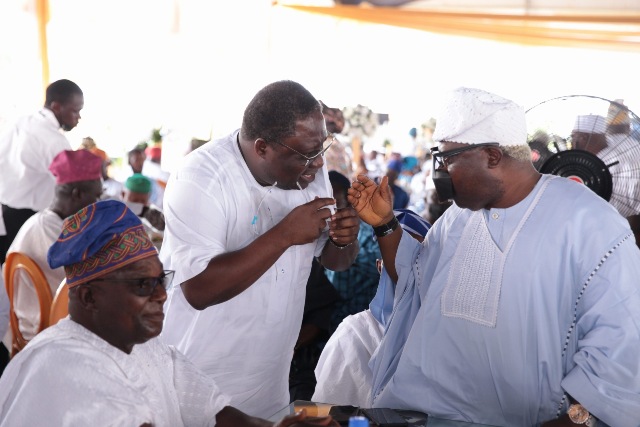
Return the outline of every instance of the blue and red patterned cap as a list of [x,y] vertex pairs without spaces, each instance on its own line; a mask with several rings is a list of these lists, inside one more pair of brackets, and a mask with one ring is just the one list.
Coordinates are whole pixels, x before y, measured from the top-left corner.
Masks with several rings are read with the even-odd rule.
[[157,255],[157,251],[148,236],[139,218],[122,203],[114,200],[107,200],[94,203],[82,209],[75,214],[65,219],[59,239],[48,250],[48,262],[51,268],[58,268],[64,265],[67,284],[70,288],[82,284],[142,259]]

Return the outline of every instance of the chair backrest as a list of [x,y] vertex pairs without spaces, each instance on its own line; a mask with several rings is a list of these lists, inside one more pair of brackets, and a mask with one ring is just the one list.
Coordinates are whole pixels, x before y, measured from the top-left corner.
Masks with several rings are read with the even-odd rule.
[[69,290],[66,284],[66,279],[63,279],[60,285],[57,290],[52,302],[49,320],[49,326],[53,326],[60,320],[64,318],[68,315],[68,303],[69,299],[68,294]]
[[16,275],[21,271],[27,274],[35,288],[40,308],[40,322],[37,333],[41,331],[49,325],[49,317],[52,300],[51,290],[45,276],[38,265],[28,255],[18,252],[12,252],[7,255],[3,270],[5,285],[10,303],[10,325],[13,338],[11,353],[11,358],[29,342],[23,336],[19,328],[19,322],[14,309],[15,281]]

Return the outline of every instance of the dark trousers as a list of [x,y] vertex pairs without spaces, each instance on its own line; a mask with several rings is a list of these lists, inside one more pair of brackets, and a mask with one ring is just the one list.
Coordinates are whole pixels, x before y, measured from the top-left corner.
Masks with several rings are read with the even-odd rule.
[[316,384],[316,380],[314,371],[318,362],[322,349],[318,343],[310,343],[309,345],[298,348],[295,352],[291,364],[289,378],[290,401],[303,400],[310,401],[315,391]]
[[19,230],[22,226],[30,217],[37,212],[30,209],[15,209],[2,204],[2,209],[3,217],[7,233],[5,236],[0,236],[0,265],[4,264],[9,247],[15,238]]
[[9,350],[5,347],[3,343],[0,342],[0,377],[1,377],[4,370],[8,364],[10,359],[10,354]]

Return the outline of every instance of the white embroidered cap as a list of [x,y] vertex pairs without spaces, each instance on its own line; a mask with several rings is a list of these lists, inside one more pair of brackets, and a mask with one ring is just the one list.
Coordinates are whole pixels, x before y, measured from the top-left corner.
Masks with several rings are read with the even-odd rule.
[[572,131],[579,132],[598,134],[605,134],[606,130],[606,125],[604,117],[599,115],[579,115],[576,120]]
[[526,145],[527,141],[526,123],[524,109],[512,101],[494,94],[478,89],[461,87],[453,91],[436,121],[436,127],[432,137],[435,142],[448,141],[469,144],[477,144],[491,142],[497,142],[503,146]]

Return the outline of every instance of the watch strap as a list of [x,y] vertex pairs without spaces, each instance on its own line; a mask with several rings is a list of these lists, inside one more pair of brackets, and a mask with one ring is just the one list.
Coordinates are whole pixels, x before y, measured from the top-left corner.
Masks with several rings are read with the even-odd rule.
[[386,223],[375,227],[373,227],[374,232],[377,237],[383,237],[391,233],[396,230],[399,225],[398,219],[394,215],[393,219]]

